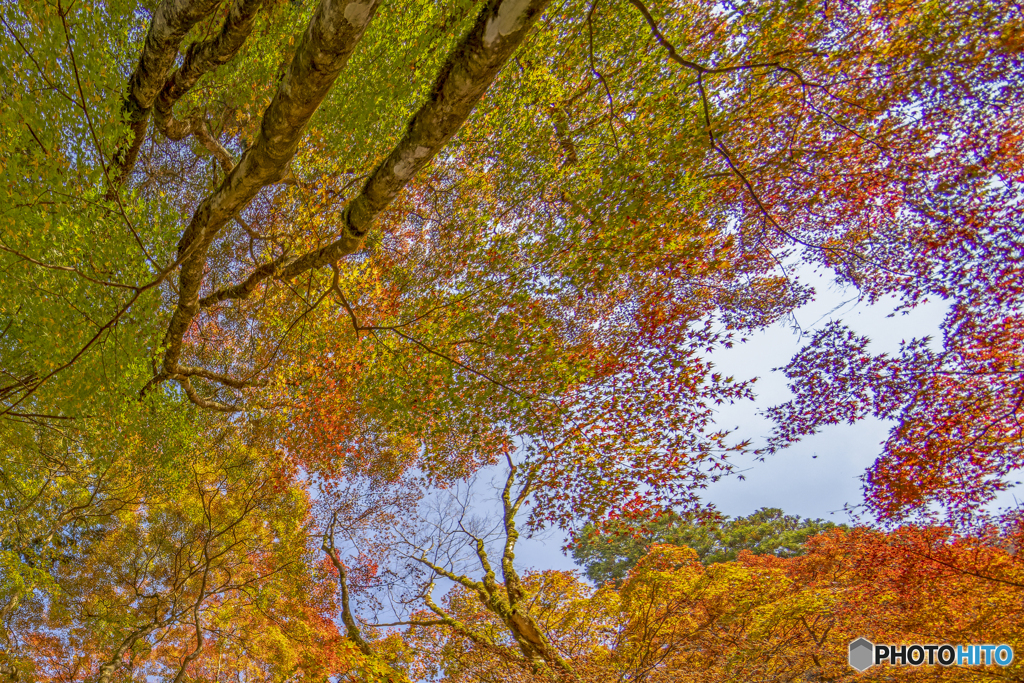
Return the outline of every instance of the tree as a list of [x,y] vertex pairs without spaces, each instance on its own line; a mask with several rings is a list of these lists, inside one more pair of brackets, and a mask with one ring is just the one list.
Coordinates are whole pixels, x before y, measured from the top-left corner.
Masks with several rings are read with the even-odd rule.
[[834,523],[783,514],[782,510],[774,508],[761,508],[747,517],[687,519],[669,510],[657,515],[634,518],[620,518],[604,524],[599,528],[592,524],[585,526],[571,549],[574,560],[585,569],[587,577],[599,584],[609,581],[621,582],[637,562],[655,545],[670,545],[692,548],[704,565],[735,560],[743,550],[757,555],[766,554],[787,558],[802,555],[807,539],[836,527]]
[[[813,294],[788,272],[794,258],[827,269],[870,301],[894,295],[902,307],[936,297],[951,304],[941,349],[913,340],[898,359],[873,357],[856,334],[829,327],[791,367],[797,398],[777,411],[780,447],[830,422],[873,414],[897,419],[893,438],[871,475],[871,509],[891,520],[942,503],[960,524],[1020,468],[1020,181],[1021,9],[987,0],[945,6],[887,0],[852,6],[817,1],[761,0],[737,4],[506,0],[426,2],[233,0],[28,0],[0,5],[0,284],[0,428],[3,434],[0,592],[5,676],[74,679],[201,676],[228,660],[238,676],[372,675],[375,640],[339,627],[349,572],[337,509],[312,505],[313,493],[362,480],[450,488],[484,466],[514,456],[532,491],[525,528],[580,526],[661,508],[697,512],[702,486],[732,471],[729,455],[751,448],[714,424],[716,405],[752,396],[753,382],[717,373],[709,355],[786,316]],[[191,573],[196,567],[234,577],[213,593]],[[148,593],[132,581],[152,571],[170,582]],[[294,570],[294,594],[277,582],[276,563]],[[237,545],[217,546],[227,527],[247,530]],[[184,576],[172,558],[199,553]]]
[[[1005,669],[991,666],[942,667],[937,665],[895,668],[884,664],[858,674],[846,664],[848,643],[863,636],[877,643],[956,643],[984,639],[1019,646],[1016,618],[1022,596],[1020,558],[981,539],[954,538],[947,529],[904,527],[890,534],[864,529],[833,529],[808,540],[805,554],[789,558],[741,552],[737,559],[703,565],[692,548],[658,544],[634,567],[620,587],[609,584],[595,591],[567,572],[545,572],[530,576],[531,601],[551,642],[562,643],[580,680],[598,682],[619,680],[704,682],[728,680],[785,681],[955,681],[1004,680],[1020,674],[1017,662]],[[405,634],[406,642],[420,654],[419,670],[446,681],[478,680],[541,681],[504,666],[498,651],[472,646],[448,629],[420,626]],[[492,615],[480,610],[468,591],[455,591],[447,599],[449,614],[481,628],[496,627]],[[579,638],[582,627],[590,638]]]
[[[959,40],[964,47],[955,68],[935,72],[913,88],[915,105],[889,118],[888,130],[861,139],[861,144],[879,145],[875,161],[846,176],[861,187],[846,186],[858,201],[804,207],[797,220],[812,230],[832,221],[831,242],[854,240],[871,254],[886,254],[873,263],[851,250],[848,276],[872,300],[891,296],[900,302],[895,314],[931,300],[947,307],[939,338],[907,338],[896,355],[873,352],[869,338],[836,321],[811,335],[807,346],[785,369],[796,398],[770,411],[778,424],[772,448],[794,442],[828,424],[853,423],[870,415],[894,422],[889,437],[865,480],[867,508],[880,517],[900,521],[944,509],[950,524],[983,526],[988,520],[982,511],[997,493],[1015,485],[1012,473],[1022,465],[1020,413],[1022,394],[1020,251],[1020,126],[998,113],[1018,109],[1016,74],[1022,51],[1019,11],[997,2],[961,8],[982,23],[998,15],[1002,26],[983,40],[928,29],[927,24],[916,24],[893,43],[897,63],[920,50],[937,57],[946,39]],[[903,153],[930,147],[913,162]],[[967,20],[959,8],[944,20]]]
[[[507,474],[501,492],[501,516],[496,539],[489,538],[480,521],[469,517],[466,501],[457,501],[454,509],[442,510],[424,535],[401,533],[401,554],[413,568],[404,572],[421,579],[414,589],[414,595],[427,607],[412,619],[388,625],[406,625],[414,627],[441,627],[465,649],[479,649],[502,660],[504,667],[519,673],[570,680],[577,675],[557,643],[550,640],[542,617],[537,613],[535,601],[515,565],[515,550],[520,535],[516,519],[537,485],[537,473],[517,466],[509,457]],[[463,590],[447,598],[448,610],[438,605],[433,596],[438,579],[449,580]],[[464,612],[466,599],[479,604],[484,609],[468,620],[451,615],[452,607]],[[480,578],[474,578],[465,567],[465,554],[471,554],[479,566]],[[494,541],[500,552],[496,568],[488,547]]]
[[[20,509],[22,516],[4,536],[4,623],[5,661],[29,680],[60,680],[83,677],[102,683],[158,676],[179,682],[226,663],[236,671],[298,671],[309,677],[346,671],[359,661],[359,652],[340,639],[332,620],[334,596],[309,558],[305,532],[308,502],[303,491],[290,484],[278,465],[227,427],[211,441],[194,436],[161,452],[132,437],[105,453],[95,439],[72,441],[73,434],[43,435],[38,444],[51,459],[47,472],[6,481],[13,495],[33,486]],[[81,482],[82,470],[96,475]],[[77,445],[88,446],[84,458]]]
[[[429,625],[430,614],[421,614],[424,624],[411,626],[402,636],[409,655],[409,670],[412,678],[430,677],[448,681],[500,680],[505,681],[548,681],[553,672],[536,673],[514,654],[517,648],[506,628],[494,613],[480,607],[479,600],[471,591],[459,586],[446,593],[440,607],[451,621],[461,624],[475,634],[486,634],[491,640],[491,646],[483,646],[458,630]],[[607,670],[616,625],[614,603],[610,594],[595,595],[593,589],[570,572],[548,570],[544,571],[523,571],[520,584],[529,600],[530,611],[540,628],[564,662],[571,663],[571,674],[561,680],[586,680]]]

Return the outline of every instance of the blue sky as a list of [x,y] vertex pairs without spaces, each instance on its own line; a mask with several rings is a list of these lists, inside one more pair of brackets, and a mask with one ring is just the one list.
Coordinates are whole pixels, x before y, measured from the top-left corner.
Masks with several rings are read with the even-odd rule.
[[[729,516],[747,515],[762,507],[775,507],[804,517],[821,518],[839,523],[850,521],[843,506],[858,504],[862,498],[860,477],[876,458],[890,426],[873,418],[853,425],[835,425],[759,463],[752,456],[734,460],[746,479],[730,478],[709,486],[705,498]],[[725,407],[719,412],[718,425],[736,429],[737,438],[748,438],[758,445],[771,431],[773,425],[758,414],[760,410],[787,400],[790,396],[784,375],[771,369],[784,366],[804,342],[789,324],[780,324],[751,336],[746,343],[716,353],[713,359],[719,371],[741,378],[757,377],[757,400]],[[801,278],[810,282],[817,292],[813,301],[796,312],[796,321],[805,334],[839,318],[872,341],[873,352],[897,352],[902,340],[929,335],[936,336],[946,307],[940,303],[925,304],[909,313],[888,317],[895,304],[885,301],[873,306],[857,302],[853,291],[837,289],[827,278],[805,273]],[[517,557],[526,567],[570,569],[576,566],[559,552],[564,538],[557,533],[549,533],[540,538],[524,539]]]
[[[849,520],[842,510],[845,504],[857,504],[862,498],[860,477],[873,462],[890,427],[887,423],[871,419],[854,424],[833,426],[761,462],[748,458],[735,461],[745,470],[745,480],[724,480],[710,487],[707,497],[729,516],[745,515],[761,507],[778,507],[791,514],[840,522]],[[721,427],[737,427],[737,436],[752,439],[756,445],[772,432],[772,424],[759,415],[759,411],[788,400],[791,395],[782,372],[772,372],[772,368],[784,366],[805,342],[794,329],[778,325],[753,336],[747,343],[716,354],[719,369],[739,377],[758,376],[756,401],[724,407],[717,420]],[[815,278],[810,278],[816,290],[815,300],[797,311],[796,320],[805,333],[813,332],[833,320],[842,320],[857,332],[871,338],[871,351],[896,353],[902,340],[937,334],[946,309],[942,302],[926,304],[908,313],[888,317],[895,305],[891,302],[881,302],[873,306],[856,302],[853,292],[840,290],[823,278]]]

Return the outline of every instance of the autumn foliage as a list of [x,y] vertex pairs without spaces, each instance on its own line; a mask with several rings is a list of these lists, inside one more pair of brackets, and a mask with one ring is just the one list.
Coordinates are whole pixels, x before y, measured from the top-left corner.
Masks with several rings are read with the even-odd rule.
[[[1009,643],[1021,649],[1020,510],[998,508],[1024,465],[1024,261],[1021,145],[1024,122],[1024,13],[1013,2],[520,0],[26,0],[0,7],[0,676],[10,683],[399,681],[687,681],[1020,680],[1021,664],[1000,670],[879,667],[857,677],[843,660],[848,640]],[[763,511],[726,524],[705,492],[750,454],[772,467],[771,454],[832,424],[887,420],[891,431],[869,471],[853,529]],[[887,354],[842,319],[822,322],[784,369],[793,396],[766,411],[777,427],[764,441],[743,439],[719,423],[722,406],[757,397],[756,379],[722,372],[714,355],[784,322],[818,294],[805,281],[819,271],[858,301],[903,313],[924,305],[945,311],[938,335],[912,334]],[[623,551],[596,587],[574,573],[523,567],[515,552],[522,535],[554,532],[579,554]],[[493,510],[478,495],[488,484],[501,500]]]
[[[969,681],[1010,679],[1020,675],[1020,663],[1005,669],[879,666],[859,675],[846,662],[846,645],[861,636],[877,643],[951,643],[993,641],[1020,648],[1019,612],[1022,606],[1022,568],[1018,557],[981,539],[954,539],[946,529],[905,527],[888,534],[863,529],[833,531],[810,539],[801,557],[789,558],[743,554],[735,561],[703,566],[689,547],[656,545],[617,589],[611,584],[594,589],[573,573],[548,571],[527,575],[525,584],[534,596],[532,610],[564,657],[572,662],[577,680],[594,681],[630,680],[704,682],[731,680],[756,681]],[[413,629],[405,640],[421,658],[416,672],[455,681],[495,680],[532,681],[532,675],[508,657],[501,642],[492,650],[481,648],[450,631]],[[446,598],[446,607],[475,629],[499,628],[468,591],[457,589]]]

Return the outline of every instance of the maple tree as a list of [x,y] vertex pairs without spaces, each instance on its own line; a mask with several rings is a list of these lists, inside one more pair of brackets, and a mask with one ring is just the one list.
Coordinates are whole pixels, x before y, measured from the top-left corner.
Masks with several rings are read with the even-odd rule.
[[[891,536],[865,530],[835,530],[811,539],[804,555],[790,559],[742,554],[738,561],[702,567],[689,550],[658,546],[637,568],[621,592],[628,617],[623,662],[648,672],[649,680],[721,680],[730,676],[747,680],[980,680],[1018,675],[1011,670],[947,669],[938,666],[902,668],[874,667],[860,674],[847,667],[846,645],[860,636],[877,643],[956,642],[984,638],[1016,643],[1015,612],[1020,606],[1019,559],[978,539],[952,541],[946,531],[905,527]],[[941,563],[930,559],[934,554],[945,558]]]
[[[895,421],[882,454],[866,476],[868,508],[887,519],[903,519],[941,506],[955,525],[970,524],[998,492],[1012,485],[1011,473],[1021,466],[1021,292],[1020,193],[1019,121],[1003,118],[1001,111],[1017,110],[1020,90],[1015,81],[1021,50],[1020,17],[1010,7],[987,3],[958,6],[947,17],[980,22],[958,33],[957,65],[948,64],[917,83],[914,74],[936,57],[947,34],[930,30],[929,24],[897,19],[893,30],[904,31],[906,42],[895,44],[893,69],[906,66],[904,86],[915,93],[888,116],[877,136],[852,143],[878,147],[863,163],[847,161],[845,190],[859,199],[842,205],[820,201],[800,209],[799,222],[811,229],[831,223],[820,242],[827,260],[843,260],[844,275],[873,300],[894,296],[903,311],[930,300],[946,306],[939,339],[907,338],[896,355],[872,353],[868,339],[838,321],[816,332],[785,370],[797,397],[771,411],[779,426],[772,446],[779,447],[812,433],[824,424],[851,423],[870,415]],[[912,67],[916,48],[934,55]],[[994,15],[1002,19],[986,33],[981,27]],[[841,250],[832,250],[830,240],[843,241]]]
[[[796,397],[771,411],[781,426],[768,448],[780,448],[828,424],[876,415],[896,422],[866,485],[869,510],[893,524],[944,507],[952,538],[930,549],[960,568],[959,549],[987,529],[996,547],[1013,533],[1013,515],[988,528],[980,513],[1021,466],[1020,141],[1024,20],[1015,4],[975,0],[955,6],[887,0],[855,4],[784,0],[733,3],[506,0],[387,3],[376,0],[27,0],[0,5],[0,435],[0,646],[0,672],[13,680],[73,681],[326,678],[387,679],[440,670],[432,660],[408,661],[403,638],[366,628],[354,603],[380,587],[389,531],[415,517],[421,495],[457,486],[485,466],[508,463],[519,489],[505,488],[504,536],[556,526],[567,532],[669,510],[706,519],[702,488],[733,471],[730,455],[753,448],[714,423],[717,406],[754,396],[754,381],[718,373],[712,353],[784,318],[814,294],[789,271],[795,260],[827,270],[867,301],[949,304],[941,341],[908,340],[898,356],[873,355],[865,338],[835,323],[818,332],[787,369]],[[485,612],[472,614],[460,588],[433,605],[468,630],[414,631],[432,652],[463,652],[467,681],[500,657],[502,676],[600,676],[602,670],[657,671],[646,642],[585,641],[584,631],[656,617],[683,653],[694,651],[695,585],[728,602],[739,633],[761,622],[743,610],[789,596],[782,577],[824,555],[827,541],[800,558],[740,558],[704,569],[683,550],[657,550],[634,569],[616,598],[560,573],[520,573],[502,551],[502,576],[459,583],[484,598]],[[793,624],[782,619],[735,655],[739,672]],[[678,620],[658,601],[679,598],[692,610]],[[561,596],[536,613],[524,606],[547,590]],[[930,611],[908,606],[906,625]]]
[[[1009,667],[875,666],[860,674],[847,666],[846,649],[851,641],[864,636],[876,643],[946,643],[989,639],[1019,647],[1019,612],[1023,595],[1020,558],[979,538],[955,537],[943,528],[902,527],[898,533],[835,529],[809,539],[804,555],[788,558],[742,552],[736,560],[703,565],[692,548],[657,544],[631,571],[621,587],[592,588],[569,571],[532,572],[524,581],[532,615],[573,668],[574,676],[565,680],[604,681],[623,680],[703,682],[729,680],[799,681],[949,681],[1012,680],[1021,673],[1016,661]],[[450,681],[492,680],[513,681],[543,680],[508,657],[500,620],[482,608],[469,588],[458,588],[445,597],[449,618],[491,635],[494,647],[476,647],[463,632],[442,626],[416,626],[404,636],[409,648],[421,656],[415,660],[418,673]]]
[[[310,502],[278,466],[233,429],[222,426],[208,432],[180,433],[160,450],[133,435],[114,442],[68,428],[26,438],[24,463],[35,465],[34,471],[21,472],[5,467],[5,500],[15,514],[5,518],[3,606],[5,617],[5,664],[31,680],[87,679],[104,682],[140,676],[159,676],[178,681],[227,662],[235,671],[300,670],[312,677],[357,663],[359,653],[342,642],[329,616],[336,596],[313,561],[305,536]],[[168,415],[163,434],[174,437],[179,419]],[[9,448],[20,434],[7,434]],[[38,469],[40,455],[46,459],[46,469]]]

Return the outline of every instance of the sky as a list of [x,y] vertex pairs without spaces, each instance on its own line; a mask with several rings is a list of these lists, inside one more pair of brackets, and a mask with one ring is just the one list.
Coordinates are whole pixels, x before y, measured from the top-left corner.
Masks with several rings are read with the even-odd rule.
[[[898,352],[901,341],[928,336],[937,337],[946,309],[942,302],[926,304],[904,314],[890,315],[896,303],[889,301],[870,306],[856,301],[855,293],[838,289],[825,277],[805,274],[800,278],[815,286],[815,299],[794,314],[803,337],[789,321],[751,335],[747,342],[718,352],[712,358],[717,370],[740,379],[757,376],[757,400],[721,408],[717,421],[720,428],[735,428],[736,440],[751,439],[756,448],[771,433],[773,425],[759,414],[765,408],[787,401],[791,397],[784,375],[771,369],[785,366],[812,333],[832,321],[841,320],[871,340],[869,352]],[[865,419],[854,425],[834,425],[758,463],[754,457],[732,458],[745,479],[729,478],[708,486],[704,498],[729,517],[746,516],[763,507],[773,507],[803,517],[843,523],[852,521],[843,507],[860,503],[863,497],[860,478],[877,457],[891,425],[875,419]],[[521,536],[516,553],[516,564],[519,569],[580,569],[561,549],[566,537],[553,529],[534,537]],[[494,515],[500,508],[496,491],[504,483],[505,469],[498,466],[481,471],[471,505],[483,515]],[[1014,490],[999,496],[996,506],[1014,505]],[[448,582],[438,581],[438,596],[449,588]]]
[[[729,516],[746,515],[761,507],[777,507],[790,514],[839,522],[849,521],[843,510],[845,504],[856,505],[862,498],[860,477],[875,460],[891,425],[876,419],[867,419],[852,425],[832,425],[760,463],[751,458],[736,460],[746,480],[726,479],[709,487],[707,498]],[[788,325],[777,325],[754,335],[747,343],[715,354],[719,369],[738,378],[757,376],[757,401],[728,406],[721,410],[717,420],[720,427],[736,427],[736,435],[759,444],[771,433],[773,425],[758,413],[766,408],[787,401],[791,396],[783,373],[771,369],[784,366],[806,342],[806,336],[834,320],[842,320],[854,330],[871,338],[870,352],[898,353],[901,342],[916,337],[937,336],[946,308],[942,303],[929,303],[908,312],[891,316],[894,302],[881,302],[873,306],[857,302],[853,292],[840,290],[823,277],[809,277],[816,291],[815,300],[797,311],[795,317],[805,337]]]
[[[753,457],[733,458],[745,479],[729,478],[709,486],[704,497],[727,516],[745,516],[762,507],[780,508],[786,513],[841,523],[851,521],[843,506],[858,504],[862,499],[860,475],[875,461],[890,426],[880,420],[868,419],[853,425],[832,426],[758,463]],[[723,407],[717,418],[718,427],[735,428],[737,440],[750,438],[756,447],[771,433],[772,424],[758,413],[770,406],[785,402],[791,396],[784,375],[771,369],[784,366],[805,342],[789,321],[751,335],[747,342],[715,353],[712,359],[718,370],[741,379],[757,376],[757,400]],[[839,289],[825,277],[802,273],[800,278],[815,287],[815,299],[795,312],[795,319],[805,336],[834,320],[842,320],[858,333],[869,336],[873,352],[898,352],[901,341],[917,337],[936,336],[946,309],[942,302],[925,304],[904,315],[889,316],[895,305],[891,300],[871,306],[857,302],[854,291]],[[541,537],[522,540],[517,558],[525,567],[574,569],[573,561],[560,552],[563,536],[550,532]]]

